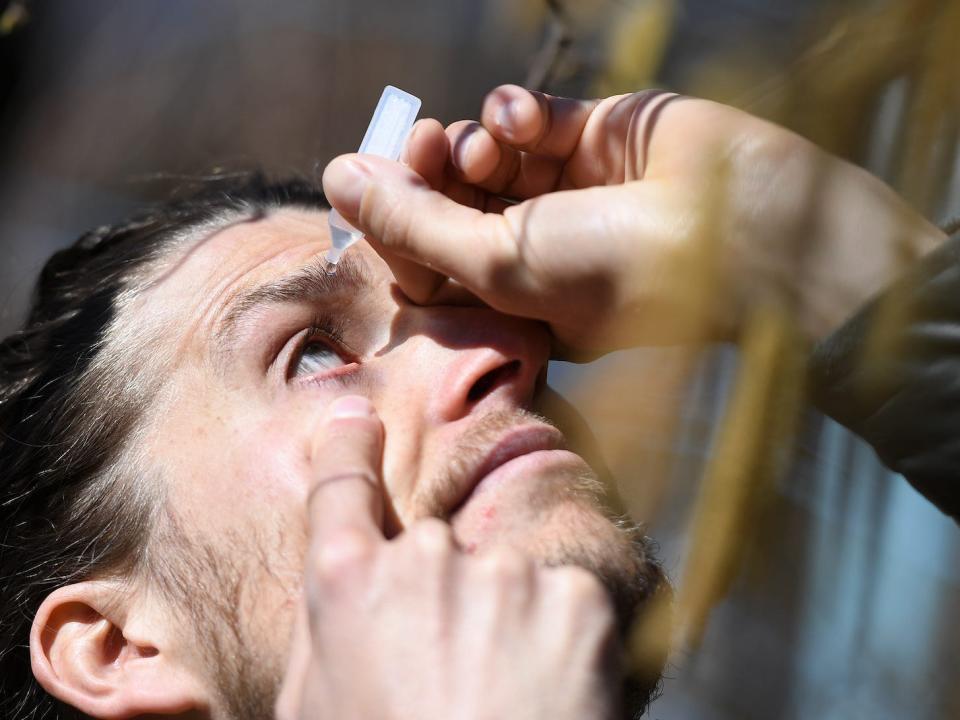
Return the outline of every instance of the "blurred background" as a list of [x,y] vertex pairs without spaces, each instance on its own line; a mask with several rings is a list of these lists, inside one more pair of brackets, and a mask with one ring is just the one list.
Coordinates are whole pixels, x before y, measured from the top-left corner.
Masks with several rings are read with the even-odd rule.
[[[506,81],[584,98],[657,86],[724,101],[780,122],[886,179],[936,223],[960,213],[958,3],[928,0],[553,0],[271,0],[89,0],[59,3],[0,0],[0,332],[7,334],[22,320],[33,281],[46,257],[85,230],[167,195],[182,178],[224,169],[261,167],[275,173],[316,173],[333,155],[356,150],[383,85],[392,83],[423,98],[422,113],[446,122],[477,116],[485,91]],[[552,381],[590,420],[632,515],[647,523],[682,598],[691,576],[716,578],[680,615],[688,631],[675,638],[663,694],[651,707],[650,717],[674,720],[753,718],[960,718],[960,529],[876,462],[872,452],[835,424],[779,395],[767,407],[781,412],[794,443],[777,445],[776,471],[743,478],[752,501],[724,509],[740,531],[718,567],[705,567],[697,546],[711,540],[702,507],[719,478],[718,461],[731,456],[720,431],[731,422],[756,427],[759,416],[732,416],[731,394],[743,378],[775,396],[781,380],[730,347],[620,352],[588,366],[553,364]]]

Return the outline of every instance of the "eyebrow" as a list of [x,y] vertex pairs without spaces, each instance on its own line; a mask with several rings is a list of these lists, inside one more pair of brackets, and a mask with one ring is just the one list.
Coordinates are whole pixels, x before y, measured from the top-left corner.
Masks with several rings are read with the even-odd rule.
[[217,356],[226,356],[231,353],[236,335],[236,329],[266,306],[282,304],[318,304],[330,302],[332,298],[347,292],[358,292],[370,284],[369,274],[366,265],[353,254],[342,256],[338,264],[336,273],[328,273],[325,268],[325,260],[321,254],[293,273],[242,293],[230,306],[215,333],[213,347]]

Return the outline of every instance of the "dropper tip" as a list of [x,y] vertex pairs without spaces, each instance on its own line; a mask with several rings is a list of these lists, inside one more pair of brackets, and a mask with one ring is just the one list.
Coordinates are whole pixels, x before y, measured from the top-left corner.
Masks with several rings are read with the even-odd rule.
[[331,275],[336,273],[337,266],[341,253],[337,248],[330,248],[325,255],[323,261],[323,268],[326,273]]

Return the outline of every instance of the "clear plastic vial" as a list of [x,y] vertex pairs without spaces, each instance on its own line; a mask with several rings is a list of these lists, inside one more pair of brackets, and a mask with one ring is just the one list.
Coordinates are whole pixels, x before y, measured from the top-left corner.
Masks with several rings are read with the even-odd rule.
[[[394,161],[398,159],[415,121],[421,105],[420,99],[395,87],[388,85],[384,90],[377,105],[358,152],[383,157]],[[350,246],[362,237],[363,233],[352,226],[334,209],[329,214],[329,222],[332,244],[325,256],[325,270],[329,273],[335,273],[340,257]]]

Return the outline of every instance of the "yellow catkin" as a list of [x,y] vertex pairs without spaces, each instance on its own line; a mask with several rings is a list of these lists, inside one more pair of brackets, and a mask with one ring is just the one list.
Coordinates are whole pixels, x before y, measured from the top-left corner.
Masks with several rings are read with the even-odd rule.
[[[730,103],[796,130],[834,154],[862,163],[872,140],[881,100],[895,87],[903,90],[904,105],[886,111],[897,114],[890,158],[877,171],[922,212],[935,220],[958,209],[941,207],[957,155],[960,124],[960,84],[957,80],[956,38],[960,36],[960,0],[865,0],[842,5],[828,4],[804,32],[807,48],[784,66],[768,62],[762,51],[743,45],[705,65],[701,73],[680,90]],[[750,561],[762,560],[762,550],[750,546],[769,509],[764,500],[772,496],[773,482],[786,457],[802,403],[802,366],[805,356],[787,303],[777,299],[755,310],[744,330],[737,378],[691,515],[689,549],[675,604],[657,601],[637,616],[628,646],[633,671],[643,674],[651,669],[676,638],[669,629],[674,619],[686,643],[697,644],[711,611]],[[665,283],[669,309],[635,334],[693,336],[709,328],[717,294],[722,231],[710,232],[709,228],[722,228],[726,189],[722,172],[716,182],[699,195],[710,218],[685,245],[692,251],[675,259]],[[610,13],[606,63],[594,79],[593,92],[598,96],[637,90],[654,82],[675,16],[675,4],[667,0],[630,1],[619,13]],[[673,375],[666,371],[669,389],[661,399],[650,392],[650,380],[619,364],[585,391],[592,414],[613,416],[612,425],[651,421],[643,432],[656,434],[667,449],[675,433],[683,379],[697,356],[693,347]],[[911,310],[902,295],[891,294],[881,308],[865,344],[864,361],[893,354]],[[640,519],[653,519],[665,504],[669,466],[653,467],[653,483],[627,498],[631,509],[640,509]],[[640,466],[656,454],[620,433],[605,448],[617,469]],[[641,407],[628,414],[629,398],[653,398],[652,407]],[[796,257],[798,272],[805,258]]]
[[778,469],[782,466],[799,408],[800,392],[800,361],[795,332],[786,313],[772,306],[760,306],[749,320],[744,338],[736,381],[694,509],[690,537],[690,547],[678,593],[677,610],[678,624],[688,643],[696,643],[701,635],[710,610],[726,593],[747,552],[750,540]]
[[917,49],[916,69],[913,74],[909,106],[906,117],[901,166],[897,184],[899,190],[921,213],[934,214],[938,210],[944,189],[952,173],[956,150],[957,116],[956,98],[958,91],[956,40],[960,31],[960,3],[952,2],[945,5],[928,26],[922,43]]
[[607,56],[603,71],[595,83],[594,94],[599,97],[633,91],[650,85],[660,67],[676,11],[674,0],[634,0],[621,9],[619,14],[611,24],[610,37],[607,47]]

